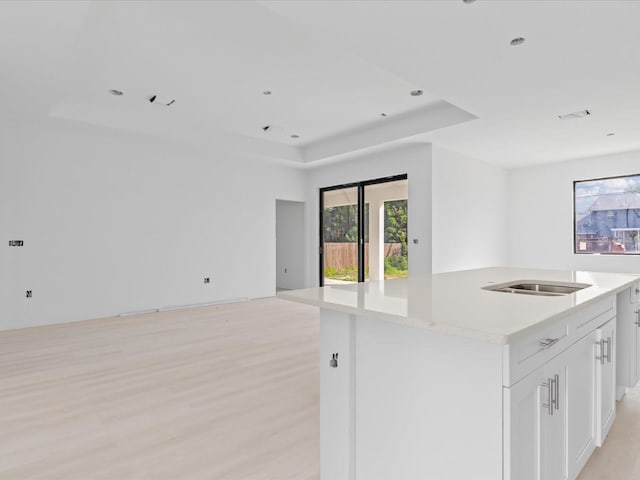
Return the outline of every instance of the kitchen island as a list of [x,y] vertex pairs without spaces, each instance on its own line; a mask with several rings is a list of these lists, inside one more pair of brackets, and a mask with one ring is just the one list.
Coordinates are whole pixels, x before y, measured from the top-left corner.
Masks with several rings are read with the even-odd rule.
[[[602,443],[615,417],[616,309],[618,294],[637,287],[638,277],[594,272],[491,268],[360,284],[338,285],[279,293],[279,297],[321,307],[320,370],[321,478],[325,480],[366,480],[575,479],[595,448]],[[548,286],[548,291],[525,290],[541,284]],[[524,288],[508,290],[513,284]]]

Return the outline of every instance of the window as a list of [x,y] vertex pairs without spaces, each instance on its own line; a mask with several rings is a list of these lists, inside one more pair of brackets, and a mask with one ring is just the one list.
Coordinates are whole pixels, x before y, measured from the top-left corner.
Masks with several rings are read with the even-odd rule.
[[633,175],[581,181],[574,181],[574,252],[578,254],[607,254],[640,255],[640,174]]

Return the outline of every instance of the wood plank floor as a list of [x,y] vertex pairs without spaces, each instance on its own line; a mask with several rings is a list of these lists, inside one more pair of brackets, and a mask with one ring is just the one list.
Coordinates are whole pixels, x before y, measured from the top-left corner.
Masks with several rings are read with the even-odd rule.
[[[86,480],[147,479],[315,480],[319,478],[318,373],[318,314],[315,308],[272,298],[179,311],[102,319],[69,324],[0,332],[0,480],[40,479]],[[579,480],[640,480],[640,391],[634,390],[618,404],[618,417],[603,448],[597,450]]]
[[179,311],[102,319],[70,324],[0,332],[0,479],[50,478],[72,480],[137,478],[160,479],[317,479],[319,451],[318,400],[318,316],[317,309],[273,298]]

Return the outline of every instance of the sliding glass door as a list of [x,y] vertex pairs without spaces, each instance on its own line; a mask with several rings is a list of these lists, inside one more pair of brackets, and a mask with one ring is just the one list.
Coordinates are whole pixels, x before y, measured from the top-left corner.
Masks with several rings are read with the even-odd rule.
[[407,228],[408,218],[407,211],[408,187],[406,175],[397,176],[320,189],[320,285],[360,282],[407,276],[408,272],[407,239]]
[[321,285],[357,282],[359,270],[358,253],[359,234],[358,221],[358,187],[350,187],[326,189],[321,193],[321,242],[322,246],[321,259]]
[[405,179],[369,184],[364,185],[364,193],[365,209],[368,213],[365,225],[365,280],[378,280],[408,277],[408,254],[407,235],[408,213],[408,181]]

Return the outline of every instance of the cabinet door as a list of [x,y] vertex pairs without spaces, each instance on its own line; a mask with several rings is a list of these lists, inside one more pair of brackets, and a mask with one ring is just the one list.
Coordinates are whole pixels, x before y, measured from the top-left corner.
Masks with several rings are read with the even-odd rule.
[[598,354],[597,347],[599,343],[597,330],[588,335],[567,350],[567,396],[570,402],[569,408],[567,409],[568,475],[570,479],[575,479],[584,466],[596,447],[596,370],[599,366],[594,359]]
[[503,389],[504,411],[504,480],[541,480],[545,478],[542,471],[543,457],[543,441],[546,423],[542,420],[549,410],[541,405],[549,400],[546,397],[548,389],[542,386],[547,380],[544,366],[538,369],[508,388]]
[[[632,314],[632,324],[629,325],[632,330],[629,340],[630,344],[628,346],[630,349],[630,375],[628,387],[634,387],[640,380],[640,281],[630,288],[629,293],[629,302],[631,306]],[[621,332],[617,332],[618,336]]]
[[566,351],[547,363],[545,367],[545,375],[546,379],[542,385],[541,396],[542,401],[541,420],[543,435],[542,439],[541,460],[543,471],[542,480],[564,480],[568,478],[567,463],[567,427],[566,423],[568,406],[567,385],[568,356]]
[[635,300],[634,295],[635,287],[617,293],[617,316],[616,335],[617,341],[615,346],[617,359],[616,361],[617,377],[617,393],[619,399],[624,395],[625,389],[634,387],[640,379],[640,325],[640,320],[638,311],[640,306]]
[[504,388],[505,435],[504,452],[505,465],[504,480],[567,480],[567,438],[566,434],[567,402],[567,373],[568,363],[566,354],[561,354],[509,388]]
[[629,343],[630,341],[630,381],[628,386],[631,387],[635,386],[640,380],[640,304],[633,304],[633,320],[634,322],[631,328]]
[[615,353],[616,343],[616,327],[615,318],[598,329],[597,330],[598,337],[596,377],[597,392],[596,397],[596,413],[597,445],[601,446],[609,431],[615,418],[615,411],[616,407],[615,398],[615,367],[616,357]]

